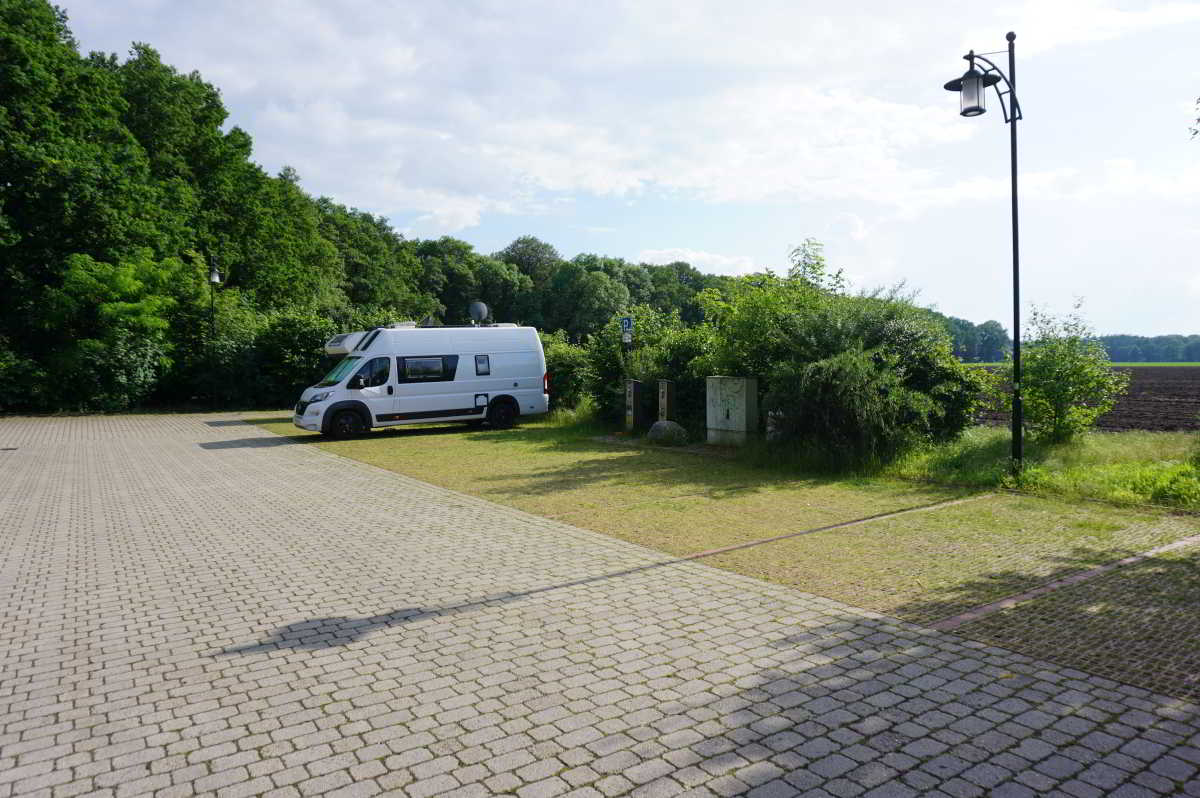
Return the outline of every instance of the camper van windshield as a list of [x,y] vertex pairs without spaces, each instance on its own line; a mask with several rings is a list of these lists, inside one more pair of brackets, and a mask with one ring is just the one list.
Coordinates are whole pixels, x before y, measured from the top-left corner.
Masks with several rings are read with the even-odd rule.
[[357,356],[351,356],[345,358],[338,362],[334,368],[318,383],[317,387],[326,387],[334,385],[339,382],[354,369],[357,363],[361,358]]

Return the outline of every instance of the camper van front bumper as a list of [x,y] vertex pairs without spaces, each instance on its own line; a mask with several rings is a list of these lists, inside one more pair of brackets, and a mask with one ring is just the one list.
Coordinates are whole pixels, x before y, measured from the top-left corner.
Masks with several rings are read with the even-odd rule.
[[316,407],[311,407],[312,402],[300,401],[295,408],[293,418],[293,424],[299,428],[314,431],[320,431],[321,423],[321,409]]
[[293,425],[299,428],[312,431],[320,431],[321,424],[319,416],[303,416],[296,413],[293,417]]

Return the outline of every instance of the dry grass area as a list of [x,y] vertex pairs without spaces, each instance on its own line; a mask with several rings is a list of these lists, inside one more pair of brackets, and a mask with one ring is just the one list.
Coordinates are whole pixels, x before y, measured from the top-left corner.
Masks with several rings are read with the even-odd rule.
[[721,555],[706,560],[713,565],[778,582],[919,623],[927,623],[1034,588],[1048,581],[1200,533],[1200,522],[1193,518],[1167,516],[1092,503],[1082,504],[1022,496],[995,495],[931,511],[903,515]]
[[529,423],[508,431],[475,430],[457,426],[390,428],[354,440],[332,441],[294,428],[287,417],[249,419],[267,430],[358,460],[435,484],[675,554],[687,554],[784,533],[942,501],[964,495],[962,490],[891,480],[814,479],[750,466],[729,458],[711,458],[659,449],[615,446],[596,441],[591,430],[557,427],[548,422]]

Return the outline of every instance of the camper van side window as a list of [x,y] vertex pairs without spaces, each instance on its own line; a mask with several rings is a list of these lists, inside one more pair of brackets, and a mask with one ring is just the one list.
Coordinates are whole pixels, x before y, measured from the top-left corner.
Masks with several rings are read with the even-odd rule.
[[475,355],[475,362],[476,374],[479,376],[483,376],[490,375],[490,359],[489,355]]
[[450,381],[454,380],[458,361],[458,355],[411,357],[398,358],[398,381],[403,382],[417,382]]

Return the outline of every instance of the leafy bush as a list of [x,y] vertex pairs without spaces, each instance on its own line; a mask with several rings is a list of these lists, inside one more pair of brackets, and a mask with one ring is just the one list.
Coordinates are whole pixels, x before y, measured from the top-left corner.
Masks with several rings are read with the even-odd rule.
[[1191,464],[1182,464],[1170,468],[1145,474],[1135,479],[1130,487],[1134,492],[1149,499],[1152,503],[1190,508],[1200,508],[1200,469]]
[[764,416],[772,418],[773,444],[802,448],[812,458],[834,467],[884,462],[921,443],[952,440],[969,426],[986,377],[954,359],[946,331],[929,312],[919,308],[897,291],[856,296],[834,293],[800,277],[780,278],[767,274],[744,279],[725,297],[709,292],[704,298],[712,347],[694,362],[695,370],[739,376],[759,376]]
[[138,405],[150,394],[167,361],[161,335],[141,334],[119,325],[109,330],[105,339],[83,339],[64,357],[56,363],[60,370],[72,376],[70,380],[56,380],[52,377],[50,382],[64,385],[70,384],[78,399],[75,409],[111,412],[129,409]]
[[[1107,352],[1090,327],[1080,316],[1078,303],[1071,314],[1059,319],[1036,307],[1030,315],[1031,342],[1022,354],[1022,392],[1025,424],[1036,437],[1046,442],[1067,442],[1093,425],[1098,417],[1112,409],[1117,399],[1127,390],[1130,375],[1112,369]],[[1013,380],[1013,366],[1010,358],[1006,371],[1009,382]]]
[[812,363],[783,363],[771,372],[764,409],[772,420],[773,433],[777,440],[815,448],[824,465],[835,467],[858,466],[888,462],[925,439],[938,413],[938,405],[930,395],[907,387],[894,358],[879,351],[850,350]]
[[326,362],[323,347],[326,340],[338,331],[336,325],[329,319],[316,314],[299,311],[286,311],[271,315],[255,340],[255,356],[258,363],[260,386],[259,400],[271,407],[288,406],[295,402],[304,388],[312,384],[320,377]]
[[634,349],[627,353],[621,339],[620,315],[614,316],[595,333],[589,337],[585,346],[587,357],[586,388],[596,402],[597,415],[602,421],[615,422],[624,417],[625,395],[624,381],[628,378],[649,379],[651,369],[645,367],[653,358],[643,351],[661,341],[668,330],[683,329],[678,314],[661,312],[647,305],[638,305],[627,313],[634,318]]
[[47,379],[44,370],[34,361],[13,350],[8,340],[0,336],[0,413],[20,409],[41,409],[48,404],[45,390]]
[[546,360],[546,367],[549,374],[551,407],[555,409],[576,407],[584,395],[587,365],[587,352],[583,347],[572,344],[568,341],[565,331],[559,330],[552,333],[542,333],[541,338]]

